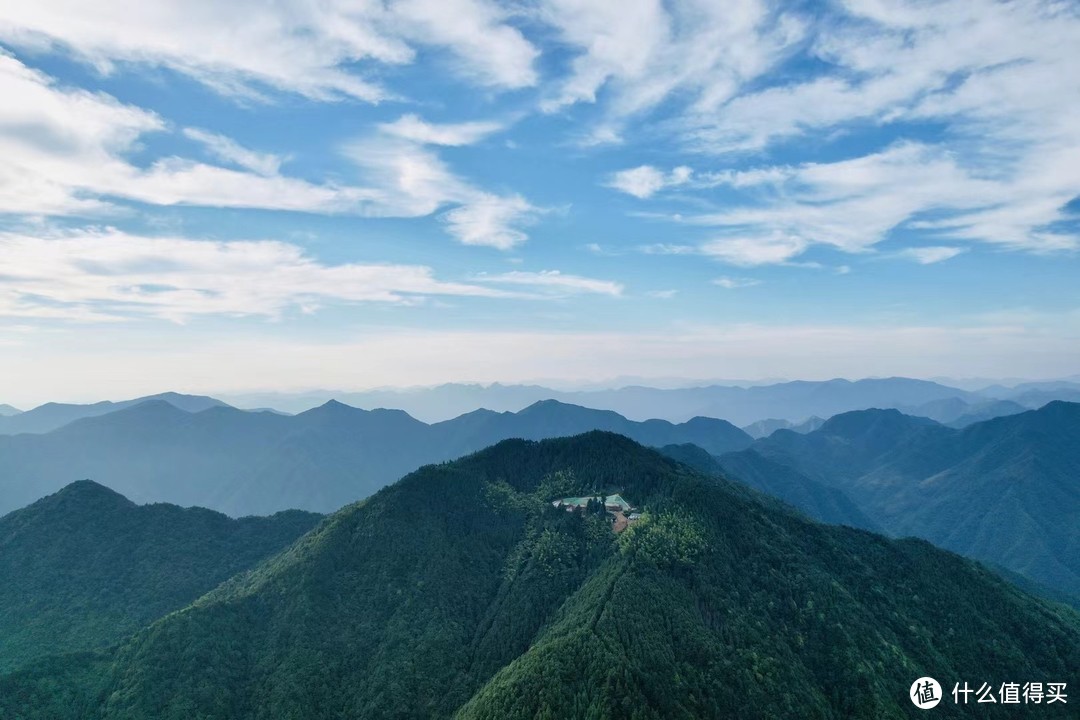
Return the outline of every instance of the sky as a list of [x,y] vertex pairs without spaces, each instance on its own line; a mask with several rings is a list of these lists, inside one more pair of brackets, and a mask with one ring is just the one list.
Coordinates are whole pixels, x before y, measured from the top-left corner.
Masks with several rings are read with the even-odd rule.
[[599,381],[620,376],[709,378],[931,376],[1048,378],[1078,373],[1080,356],[1080,3],[1055,0],[839,0],[832,2],[589,0],[281,0],[277,2],[190,0],[2,0],[0,12],[0,403],[117,398],[162,391],[215,392],[426,385],[454,381]]

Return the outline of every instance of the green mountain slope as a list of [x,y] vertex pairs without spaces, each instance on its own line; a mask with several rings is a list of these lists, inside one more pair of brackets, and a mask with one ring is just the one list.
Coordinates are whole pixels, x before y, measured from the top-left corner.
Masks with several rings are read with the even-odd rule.
[[[928,673],[942,680],[1040,678],[1074,681],[1080,662],[1080,618],[1069,610],[1033,599],[976,564],[917,541],[894,542],[862,531],[815,524],[746,488],[703,475],[617,435],[592,433],[572,438],[537,442],[512,440],[453,463],[423,468],[362,502],[343,509],[275,558],[139,632],[111,655],[67,659],[0,678],[0,717],[33,718],[452,718],[919,718],[906,693],[913,679]],[[551,498],[616,490],[645,511],[645,517],[616,537],[602,515],[584,516],[551,507]],[[942,711],[942,717],[987,717],[983,705]]]
[[888,533],[924,537],[935,544],[1024,575],[1043,585],[1074,596],[1080,595],[1080,403],[1053,402],[1039,409],[978,423],[959,430],[934,425],[890,411],[863,411],[834,417],[816,432],[804,435],[781,431],[755,444],[754,451],[841,490]]
[[715,456],[692,444],[662,446],[660,452],[709,476],[718,476],[735,479],[763,493],[780,499],[813,519],[830,524],[844,525],[874,531],[881,531],[843,492],[802,475],[790,467],[767,459],[750,450]]
[[113,491],[90,481],[80,481],[27,507],[0,518],[0,671],[13,668],[29,659],[48,654],[104,647],[116,642],[164,614],[183,607],[224,580],[282,549],[314,526],[321,516],[295,510],[270,517],[234,520],[209,510],[162,505],[138,506]]

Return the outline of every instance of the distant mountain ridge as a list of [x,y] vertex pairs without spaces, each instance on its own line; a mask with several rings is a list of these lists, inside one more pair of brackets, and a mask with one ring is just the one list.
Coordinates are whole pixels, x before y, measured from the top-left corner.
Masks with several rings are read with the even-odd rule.
[[[798,423],[814,416],[826,418],[839,413],[873,407],[900,409],[909,414],[929,416],[943,423],[952,423],[967,415],[987,420],[998,399],[1007,399],[1024,409],[1034,409],[1054,399],[1074,399],[1072,392],[1080,396],[1080,384],[1063,383],[1037,384],[1013,394],[1015,398],[997,397],[1010,394],[1008,387],[977,392],[929,381],[898,377],[860,380],[796,381],[756,385],[705,385],[696,387],[658,388],[635,385],[609,389],[563,391],[537,385],[503,385],[449,384],[428,388],[394,389],[357,392],[322,391],[296,394],[263,393],[225,397],[239,407],[274,407],[287,412],[302,412],[333,398],[360,408],[398,407],[426,422],[441,422],[481,408],[515,412],[546,398],[590,408],[612,410],[631,420],[664,419],[678,423],[697,416],[722,418],[742,427],[769,420]],[[999,414],[1015,411],[1015,406],[1001,406]]]
[[0,412],[0,435],[10,435],[22,433],[47,433],[80,419],[99,416],[125,409],[145,402],[162,401],[188,412],[197,412],[212,407],[225,406],[223,402],[210,397],[187,395],[170,392],[117,402],[105,401],[91,404],[47,403],[27,411],[5,416]]
[[692,444],[664,446],[658,449],[661,453],[691,467],[707,476],[720,477],[742,483],[764,494],[780,499],[811,518],[826,523],[847,526],[880,532],[880,528],[840,490],[811,479],[789,467],[769,460],[751,450],[729,453],[717,457]]
[[4,404],[0,403],[0,417],[6,417],[16,415],[22,412],[22,411],[8,404]]
[[44,655],[105,648],[168,612],[179,609],[228,578],[280,550],[313,527],[322,516],[293,510],[269,517],[235,519],[201,508],[183,508],[162,504],[140,506],[98,483],[79,480],[29,506],[0,518],[0,673]]
[[612,410],[629,419],[641,421],[654,418],[682,422],[697,416],[722,418],[742,427],[770,417],[798,423],[811,416],[827,417],[840,412],[871,407],[897,407],[956,397],[981,403],[985,399],[969,392],[927,381],[904,378],[855,380],[797,381],[747,387],[718,385],[674,389],[628,386],[614,389],[563,391],[535,385],[488,385],[447,384],[432,388],[303,394],[296,396],[265,394],[234,397],[233,401],[242,405],[278,407],[288,411],[302,410],[333,397],[354,406],[367,408],[386,407],[402,408],[418,419],[435,422],[452,418],[479,408],[501,411],[517,411],[539,401],[549,399],[590,408]]
[[818,430],[804,435],[782,429],[754,443],[750,451],[842,492],[882,528],[893,535],[917,535],[945,548],[1001,566],[1073,596],[1080,594],[1080,404],[1055,401],[1037,410],[991,419],[958,430],[891,410],[858,411],[833,417]]
[[98,480],[140,502],[162,501],[207,507],[233,515],[266,514],[290,508],[327,512],[368,495],[424,464],[449,460],[509,438],[540,439],[600,429],[618,433],[651,446],[692,443],[715,455],[748,447],[753,439],[727,421],[698,417],[678,425],[660,419],[634,423],[613,412],[595,410],[543,400],[515,414],[479,410],[449,421],[428,425],[399,410],[362,410],[334,401],[295,416],[249,412],[219,404],[191,414],[165,401],[152,399],[102,416],[80,419],[48,434],[0,436],[0,513],[21,506],[82,476]]
[[826,420],[816,416],[812,416],[801,422],[797,423],[786,420],[773,418],[759,421],[743,427],[742,429],[754,438],[759,439],[770,435],[777,430],[784,429],[802,433],[810,432],[819,428]]

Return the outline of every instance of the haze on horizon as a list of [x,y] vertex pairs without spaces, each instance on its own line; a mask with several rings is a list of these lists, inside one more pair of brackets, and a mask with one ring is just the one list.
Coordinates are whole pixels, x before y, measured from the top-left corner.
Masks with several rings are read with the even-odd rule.
[[25,407],[52,400],[122,399],[169,390],[209,394],[501,382],[601,383],[614,378],[1060,378],[1080,372],[1080,81],[1080,7],[1048,0],[854,0],[782,4],[761,0],[598,3],[585,0],[404,0],[388,5],[188,2],[74,4],[43,0],[0,6],[0,307],[0,402]]

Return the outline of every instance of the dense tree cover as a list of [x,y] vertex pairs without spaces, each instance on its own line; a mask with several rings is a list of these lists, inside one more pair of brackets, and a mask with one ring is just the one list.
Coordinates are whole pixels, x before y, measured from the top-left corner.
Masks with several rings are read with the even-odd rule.
[[[0,717],[36,718],[83,718],[236,719],[401,718],[889,718],[920,716],[906,696],[912,680],[926,673],[948,681],[1058,680],[1073,683],[1080,663],[1080,618],[1070,610],[1034,599],[976,564],[916,540],[894,542],[863,531],[818,525],[743,486],[707,477],[619,436],[591,432],[580,437],[540,442],[511,440],[453,463],[423,468],[362,502],[343,509],[280,554],[137,633],[106,657],[61,659],[0,679]],[[602,516],[566,512],[549,504],[555,497],[596,495],[617,490],[646,513],[645,518],[617,537]],[[941,706],[940,717],[998,717],[996,708]],[[1043,717],[1068,717],[1065,713],[1044,706]]]
[[168,612],[182,608],[224,580],[282,549],[314,526],[321,516],[297,511],[235,520],[209,510],[162,505],[138,506],[105,487],[89,481],[80,481],[27,507],[0,518],[0,671],[10,669],[29,659],[47,654],[108,647]]
[[814,519],[827,523],[844,525],[877,531],[881,530],[845,493],[800,473],[787,465],[771,460],[751,450],[729,453],[718,457],[693,444],[663,446],[660,451],[667,456],[692,467],[706,475],[736,478],[754,489],[780,499]]
[[973,424],[959,431],[923,419],[907,417],[894,410],[869,410],[834,416],[815,432],[803,435],[781,430],[755,444],[750,452],[790,467],[813,480],[839,489],[883,530],[897,536],[915,535],[951,550],[1008,569],[1067,596],[1080,596],[1080,433],[1080,403],[1053,402],[1040,409]]

